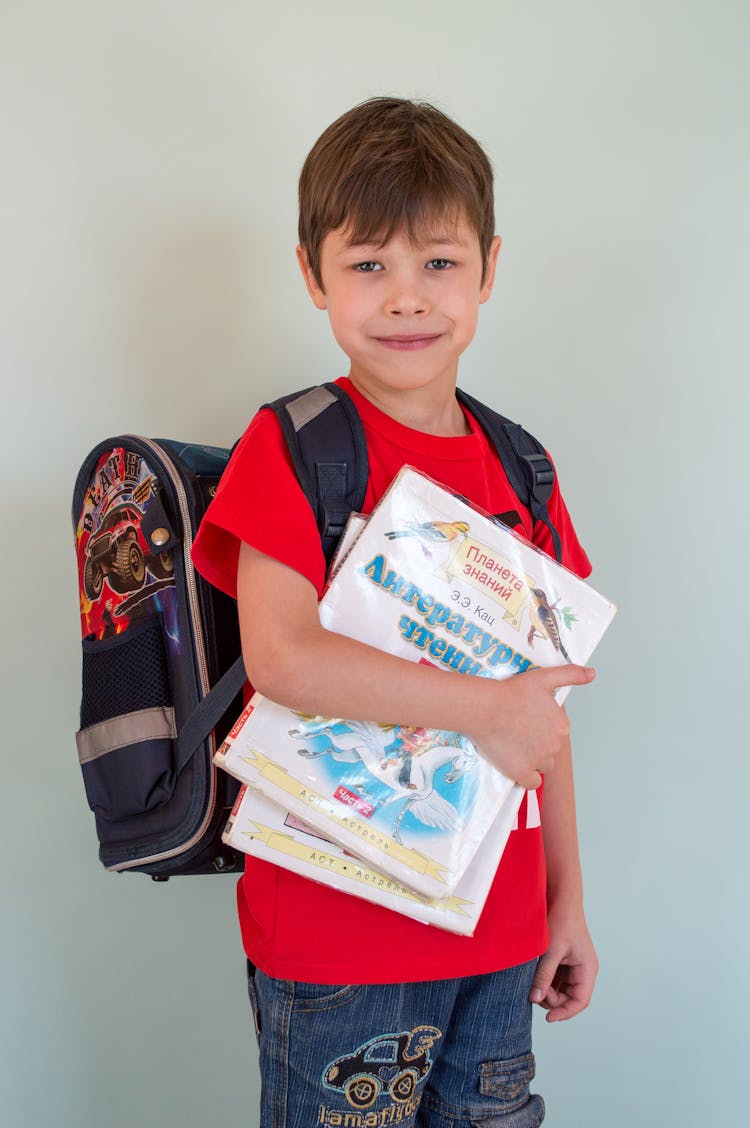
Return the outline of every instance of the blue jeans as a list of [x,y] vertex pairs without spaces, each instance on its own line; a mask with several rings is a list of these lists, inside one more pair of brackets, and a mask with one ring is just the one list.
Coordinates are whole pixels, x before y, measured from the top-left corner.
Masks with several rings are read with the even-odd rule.
[[379,1128],[392,1125],[431,1128],[538,1128],[544,1117],[544,1100],[528,1091],[535,1071],[531,1043],[531,1006],[527,1000],[537,961],[492,974],[422,983],[378,985],[321,985],[273,979],[249,967],[248,985],[259,1040],[262,1083],[260,1128]]

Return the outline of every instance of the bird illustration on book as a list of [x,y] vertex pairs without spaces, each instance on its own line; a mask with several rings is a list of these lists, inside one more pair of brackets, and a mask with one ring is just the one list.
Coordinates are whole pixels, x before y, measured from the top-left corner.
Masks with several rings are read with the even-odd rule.
[[562,655],[566,662],[570,664],[571,660],[561,640],[559,625],[554,606],[550,604],[547,596],[543,589],[532,586],[529,590],[531,598],[528,606],[531,626],[528,635],[528,644],[533,647],[533,638],[537,636],[550,641],[556,650]]
[[389,540],[393,540],[406,537],[415,537],[428,543],[441,545],[449,543],[460,537],[465,537],[469,530],[468,523],[461,521],[449,522],[434,521],[423,523],[409,522],[404,529],[386,532],[385,535]]
[[393,529],[385,535],[390,540],[397,540],[403,537],[412,537],[421,542],[422,551],[426,557],[431,555],[429,546],[439,547],[443,545],[450,545],[452,541],[465,539],[469,528],[466,521],[425,521],[421,523],[414,521],[408,521],[403,529]]

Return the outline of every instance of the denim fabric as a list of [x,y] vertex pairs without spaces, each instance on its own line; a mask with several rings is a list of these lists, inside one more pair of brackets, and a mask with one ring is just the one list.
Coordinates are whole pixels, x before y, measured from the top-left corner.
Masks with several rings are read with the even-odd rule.
[[393,1125],[423,1128],[538,1128],[544,1117],[544,1102],[528,1090],[535,1071],[531,1048],[531,1007],[527,999],[537,961],[493,974],[423,983],[379,985],[320,985],[273,979],[249,968],[248,986],[259,1039],[262,1082],[261,1128],[376,1128]]

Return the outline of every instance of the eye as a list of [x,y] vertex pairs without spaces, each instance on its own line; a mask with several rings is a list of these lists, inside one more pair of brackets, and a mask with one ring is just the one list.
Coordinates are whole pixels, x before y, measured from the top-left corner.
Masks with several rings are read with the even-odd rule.
[[430,260],[427,264],[427,269],[441,271],[448,269],[455,264],[453,261],[445,258],[437,258]]
[[372,260],[368,260],[354,265],[354,270],[363,273],[370,273],[382,270],[382,265],[377,262]]

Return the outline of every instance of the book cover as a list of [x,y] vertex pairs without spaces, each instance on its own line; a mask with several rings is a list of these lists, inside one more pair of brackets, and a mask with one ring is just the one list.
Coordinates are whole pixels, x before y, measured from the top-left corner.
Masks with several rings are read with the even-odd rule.
[[242,786],[222,837],[224,841],[235,849],[271,862],[346,893],[378,904],[414,919],[464,935],[472,935],[487,897],[495,872],[496,839],[506,840],[513,823],[512,811],[504,808],[458,883],[454,894],[441,899],[424,899],[392,877],[374,870],[359,858],[324,837],[316,830],[263,796]]
[[[344,558],[319,606],[322,625],[405,658],[472,676],[503,678],[539,666],[587,661],[616,608],[584,582],[512,532],[417,471],[407,467],[399,473]],[[465,736],[453,732],[300,715],[255,695],[217,754],[217,763],[331,839],[422,896],[438,898],[451,894],[505,803],[515,816],[524,791],[485,761]],[[496,863],[506,842],[497,841]]]
[[367,519],[362,513],[352,512],[348,519],[343,532],[333,554],[330,562],[326,579],[326,588],[328,587],[339,570],[354,543],[366,525]]
[[[394,653],[472,675],[500,678],[538,667],[587,662],[615,614],[616,606],[587,583],[501,523],[408,466],[399,473],[350,550],[320,606],[321,622],[327,627]],[[571,687],[562,687],[555,696],[562,704]]]

